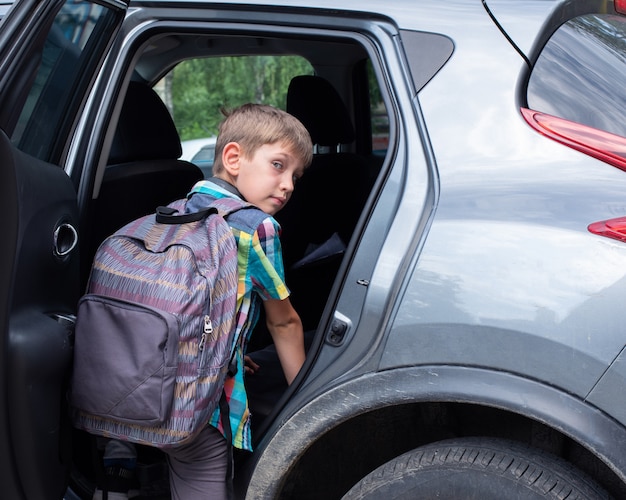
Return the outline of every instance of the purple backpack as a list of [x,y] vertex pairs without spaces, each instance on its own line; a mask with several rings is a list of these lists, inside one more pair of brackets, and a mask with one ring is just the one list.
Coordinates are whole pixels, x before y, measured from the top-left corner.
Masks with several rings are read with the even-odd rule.
[[103,242],[95,255],[86,295],[79,302],[75,332],[74,365],[70,394],[72,420],[75,426],[94,434],[162,448],[179,444],[189,440],[206,425],[219,403],[234,348],[235,314],[238,276],[236,243],[231,230],[224,218],[230,213],[250,205],[232,198],[215,199],[205,211],[185,214],[185,200],[179,200],[125,226]]

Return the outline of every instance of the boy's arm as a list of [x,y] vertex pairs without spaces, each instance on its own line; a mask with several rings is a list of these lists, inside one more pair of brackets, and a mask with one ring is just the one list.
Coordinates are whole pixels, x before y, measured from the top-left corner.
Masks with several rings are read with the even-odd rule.
[[305,357],[303,331],[302,323],[299,316],[291,304],[289,298],[281,300],[273,299],[265,300],[263,303],[265,308],[267,327],[273,339],[278,355],[284,373],[288,384],[292,383],[304,363]]

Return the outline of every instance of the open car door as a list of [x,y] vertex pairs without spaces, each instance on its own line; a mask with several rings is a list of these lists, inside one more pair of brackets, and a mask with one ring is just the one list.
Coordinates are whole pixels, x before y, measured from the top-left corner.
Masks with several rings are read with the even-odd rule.
[[2,498],[19,499],[63,498],[69,470],[69,428],[64,405],[67,379],[71,368],[73,316],[79,291],[77,182],[67,174],[67,151],[87,95],[125,14],[128,2],[101,0],[97,3],[82,0],[26,1],[18,0],[0,21],[0,212],[4,221],[0,245],[0,454]]

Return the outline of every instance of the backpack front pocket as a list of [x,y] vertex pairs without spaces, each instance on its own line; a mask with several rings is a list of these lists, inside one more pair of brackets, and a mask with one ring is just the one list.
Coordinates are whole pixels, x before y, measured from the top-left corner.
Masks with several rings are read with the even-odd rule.
[[178,320],[174,315],[140,304],[89,294],[79,301],[75,338],[73,378],[71,392],[71,404],[78,409],[97,416],[112,418],[121,422],[143,425],[159,425],[169,418],[174,397],[178,356]]

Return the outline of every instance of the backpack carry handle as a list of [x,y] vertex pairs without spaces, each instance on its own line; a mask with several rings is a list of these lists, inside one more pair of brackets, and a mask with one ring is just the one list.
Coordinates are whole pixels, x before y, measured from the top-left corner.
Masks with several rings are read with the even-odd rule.
[[173,208],[165,206],[159,206],[156,210],[156,222],[163,224],[182,224],[199,221],[207,217],[211,214],[218,213],[217,209],[213,207],[206,208],[197,212],[175,215],[179,211]]

